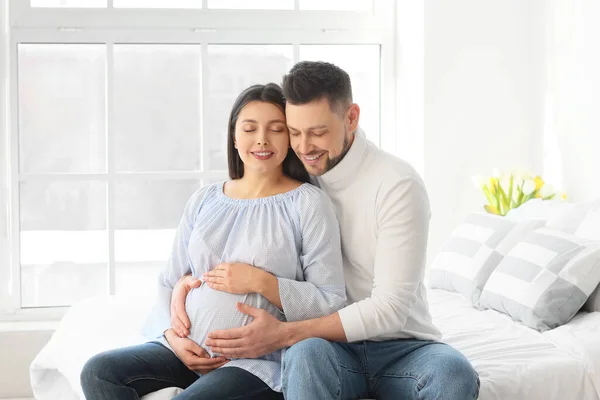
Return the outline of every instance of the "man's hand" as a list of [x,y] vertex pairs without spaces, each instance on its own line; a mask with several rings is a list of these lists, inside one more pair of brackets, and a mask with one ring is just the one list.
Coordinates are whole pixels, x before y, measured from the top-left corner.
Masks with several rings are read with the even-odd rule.
[[187,296],[191,289],[200,287],[203,282],[191,276],[186,275],[177,282],[172,292],[170,309],[171,319],[171,327],[176,334],[181,338],[185,338],[189,335],[190,321],[186,311],[185,303]]
[[241,263],[221,263],[212,270],[203,275],[204,282],[210,287],[216,290],[234,294],[243,294],[259,292],[263,277],[266,272],[249,264]]
[[211,358],[209,354],[196,343],[190,339],[186,338],[180,338],[171,328],[165,332],[165,336],[170,345],[178,357],[190,370],[204,374],[205,374],[226,364],[226,363],[230,361],[223,357],[215,357]]
[[220,353],[223,357],[230,358],[256,358],[263,355],[269,354],[277,350],[289,346],[285,343],[289,340],[286,323],[278,320],[273,316],[264,310],[255,308],[238,302],[237,307],[239,311],[253,317],[253,321],[244,327],[225,330],[210,332],[205,343],[216,353]]

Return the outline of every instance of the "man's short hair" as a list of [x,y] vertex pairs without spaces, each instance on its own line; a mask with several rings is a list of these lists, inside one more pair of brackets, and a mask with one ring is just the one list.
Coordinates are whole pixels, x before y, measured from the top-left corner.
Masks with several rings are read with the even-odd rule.
[[330,63],[317,61],[303,61],[294,65],[288,74],[284,76],[282,84],[284,96],[287,102],[294,105],[302,105],[319,99],[326,98],[332,111],[337,112],[343,112],[352,102],[352,94],[351,81],[348,73],[335,65]]

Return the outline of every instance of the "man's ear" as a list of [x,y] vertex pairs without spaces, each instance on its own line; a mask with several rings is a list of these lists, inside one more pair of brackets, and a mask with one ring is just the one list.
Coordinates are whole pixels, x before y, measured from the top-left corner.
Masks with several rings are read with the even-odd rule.
[[349,108],[346,115],[346,121],[348,125],[349,129],[350,132],[354,132],[358,128],[360,113],[360,108],[357,104],[353,103]]

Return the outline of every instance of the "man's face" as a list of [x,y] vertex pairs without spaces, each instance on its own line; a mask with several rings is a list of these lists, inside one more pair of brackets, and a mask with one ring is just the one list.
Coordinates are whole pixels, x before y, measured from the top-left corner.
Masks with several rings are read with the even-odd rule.
[[359,107],[354,104],[348,109],[336,111],[332,110],[327,99],[323,98],[303,105],[286,104],[286,117],[290,135],[290,143],[292,148],[303,163],[309,173],[314,176],[322,175],[340,162],[350,148],[358,122]]

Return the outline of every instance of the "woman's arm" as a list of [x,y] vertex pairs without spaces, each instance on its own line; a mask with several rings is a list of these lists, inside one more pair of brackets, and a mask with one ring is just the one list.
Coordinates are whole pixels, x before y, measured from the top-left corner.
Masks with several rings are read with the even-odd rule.
[[295,321],[314,318],[330,314],[345,306],[346,297],[344,281],[339,227],[333,206],[326,194],[314,186],[309,192],[298,198],[297,203],[302,242],[301,258],[304,280],[298,281],[293,279],[279,278],[261,269],[242,263],[223,263],[203,275],[203,279],[210,288],[236,294],[258,293],[282,310],[288,321]]
[[278,277],[278,290],[282,305],[282,309],[287,321],[295,321],[311,319],[331,314],[342,308],[346,302],[346,296],[341,249],[341,243],[339,225],[332,202],[323,191],[315,187],[310,187],[310,191],[297,199],[297,207],[302,240],[301,259],[304,281],[300,281]]
[[161,273],[159,278],[158,293],[158,299],[143,328],[143,335],[152,339],[162,336],[166,330],[171,327],[171,298],[174,286],[185,275],[191,272],[191,267],[188,254],[188,246],[196,215],[205,194],[207,187],[204,187],[195,192],[188,201],[186,205],[176,233],[171,253],[167,264]]

